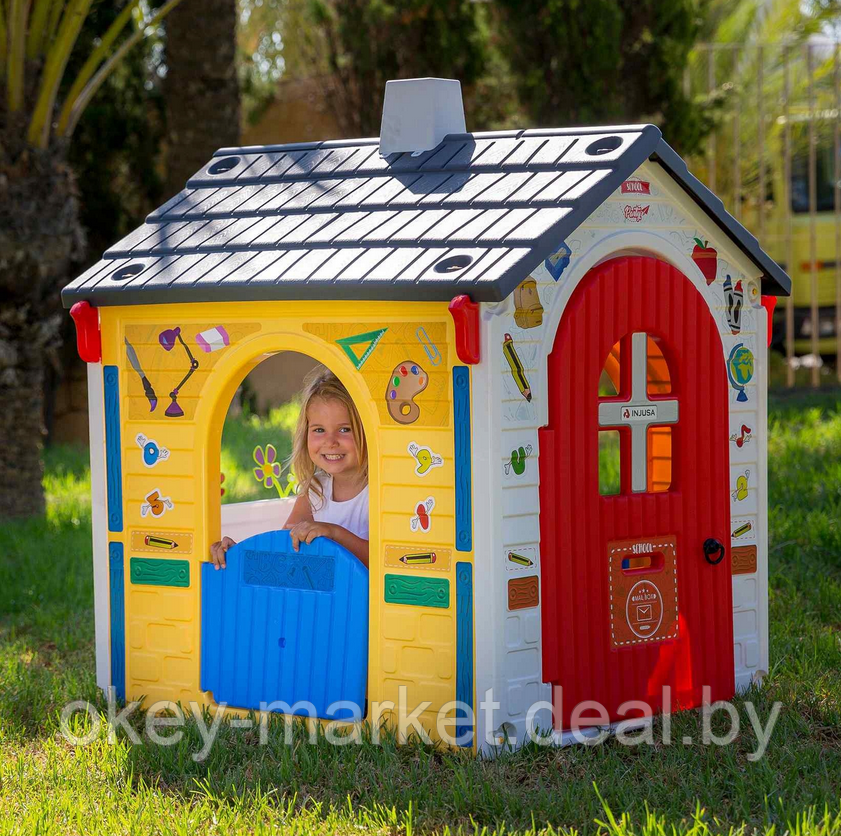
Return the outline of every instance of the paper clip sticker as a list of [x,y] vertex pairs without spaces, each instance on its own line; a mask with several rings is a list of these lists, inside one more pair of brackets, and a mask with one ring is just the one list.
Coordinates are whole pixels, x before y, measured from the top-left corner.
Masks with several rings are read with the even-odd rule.
[[442,361],[442,357],[436,345],[432,342],[424,328],[422,326],[417,329],[416,336],[423,347],[429,359],[433,366],[439,365]]

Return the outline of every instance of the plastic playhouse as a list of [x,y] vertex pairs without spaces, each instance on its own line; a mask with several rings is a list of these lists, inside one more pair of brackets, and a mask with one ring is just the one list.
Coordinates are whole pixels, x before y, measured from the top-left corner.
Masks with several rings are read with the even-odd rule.
[[[789,294],[789,278],[687,168],[652,125],[466,134],[458,81],[423,79],[388,83],[381,138],[219,150],[185,187],[62,292],[77,325],[80,354],[88,362],[93,496],[97,682],[126,696],[251,707],[276,700],[393,700],[406,685],[409,706],[429,701],[421,719],[435,738],[437,710],[456,699],[476,709],[489,688],[500,705],[489,729],[483,713],[461,719],[468,746],[492,746],[507,734],[523,739],[527,710],[539,700],[555,700],[556,739],[564,741],[576,702],[597,699],[617,722],[623,701],[641,699],[660,711],[663,686],[671,686],[673,705],[698,706],[704,684],[714,700],[727,698],[768,670],[766,400],[768,320],[775,296]],[[232,397],[248,371],[269,354],[299,351],[330,367],[346,386],[362,414],[370,455],[370,573],[323,540],[294,556],[278,536],[292,499],[220,505],[220,433]],[[222,532],[244,540],[225,574],[201,571]]]

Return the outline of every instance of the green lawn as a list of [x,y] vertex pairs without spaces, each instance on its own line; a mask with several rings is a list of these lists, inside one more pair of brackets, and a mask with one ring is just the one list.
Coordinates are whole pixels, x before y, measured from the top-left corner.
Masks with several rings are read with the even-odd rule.
[[[122,734],[112,746],[102,737],[86,748],[73,749],[58,732],[58,712],[67,701],[85,698],[105,710],[95,686],[87,456],[85,450],[53,449],[45,457],[49,510],[46,520],[1,525],[7,547],[0,559],[0,833],[361,833],[500,832],[526,833],[568,830],[648,834],[754,832],[812,834],[841,833],[841,414],[838,391],[773,398],[770,447],[771,515],[771,671],[764,688],[748,694],[764,722],[777,699],[784,705],[766,756],[756,763],[747,760],[756,739],[748,732],[727,748],[680,744],[684,734],[699,740],[700,718],[693,712],[673,717],[673,746],[626,748],[613,741],[602,746],[551,750],[534,746],[491,762],[419,745],[306,746],[299,728],[292,745],[284,745],[281,722],[271,725],[269,746],[259,746],[256,732],[225,728],[205,762],[190,759],[202,747],[194,724],[177,746],[132,745]],[[267,419],[242,419],[226,430],[223,463],[230,499],[269,495],[251,476],[251,451],[256,444],[274,443],[284,455],[294,415],[275,413]],[[744,727],[749,728],[743,700],[737,701]]]

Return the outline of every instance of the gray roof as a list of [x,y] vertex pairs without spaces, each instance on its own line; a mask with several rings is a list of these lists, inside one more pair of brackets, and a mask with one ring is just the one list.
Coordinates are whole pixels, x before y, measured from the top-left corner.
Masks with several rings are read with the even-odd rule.
[[107,251],[103,259],[62,290],[65,307],[83,299],[100,306],[182,302],[328,298],[351,299],[449,300],[465,292],[475,301],[501,301],[649,157],[665,154],[671,172],[765,273],[765,292],[788,292],[788,278],[702,184],[693,179],[653,125],[569,130],[548,130],[450,135],[430,152],[379,157],[377,139],[223,149],[189,181],[185,189],[147,217],[146,223]]

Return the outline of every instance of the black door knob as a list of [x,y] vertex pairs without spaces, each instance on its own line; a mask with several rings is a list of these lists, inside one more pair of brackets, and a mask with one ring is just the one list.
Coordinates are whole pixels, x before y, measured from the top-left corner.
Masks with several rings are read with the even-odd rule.
[[709,538],[703,543],[703,548],[706,560],[713,565],[717,565],[723,560],[725,553],[725,546],[718,540],[714,538]]

